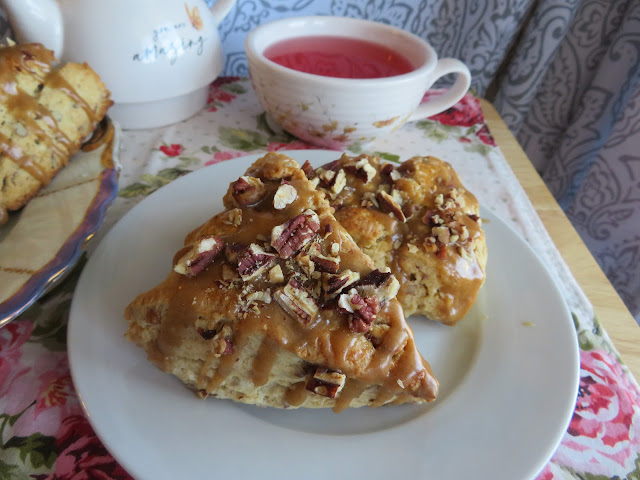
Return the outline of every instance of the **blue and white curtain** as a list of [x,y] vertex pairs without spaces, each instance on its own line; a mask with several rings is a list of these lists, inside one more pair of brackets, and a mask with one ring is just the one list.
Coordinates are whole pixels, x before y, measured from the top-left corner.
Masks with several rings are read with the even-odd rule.
[[[329,15],[365,18],[393,25],[415,33],[429,41],[440,55],[459,58],[468,65],[473,75],[473,87],[478,94],[491,100],[528,155],[636,319],[640,324],[640,0],[248,0],[239,0],[220,28],[226,55],[225,74],[247,76],[248,72],[243,44],[246,34],[257,25],[280,18],[305,15]],[[0,33],[6,29],[6,22],[0,21]]]

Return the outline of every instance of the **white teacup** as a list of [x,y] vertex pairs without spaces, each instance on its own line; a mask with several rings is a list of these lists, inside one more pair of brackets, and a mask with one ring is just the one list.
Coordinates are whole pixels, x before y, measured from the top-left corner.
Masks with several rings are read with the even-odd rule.
[[[421,119],[442,112],[459,101],[468,90],[471,80],[469,69],[460,60],[449,58],[438,59],[436,52],[428,43],[415,35],[391,26],[370,21],[342,17],[315,16],[284,19],[261,25],[248,34],[245,45],[251,79],[259,101],[270,117],[284,129],[301,139],[322,147],[340,149],[370,142],[375,138],[394,131],[406,122]],[[343,78],[307,73],[283,66],[265,57],[265,50],[281,41],[319,36],[344,37],[356,38],[384,46],[402,54],[414,68],[407,73],[379,78]],[[420,104],[425,93],[440,77],[452,73],[457,74],[454,84],[442,94]]]

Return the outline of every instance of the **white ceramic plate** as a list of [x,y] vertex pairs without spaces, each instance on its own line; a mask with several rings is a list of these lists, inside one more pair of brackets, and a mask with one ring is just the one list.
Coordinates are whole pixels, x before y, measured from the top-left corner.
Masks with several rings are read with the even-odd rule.
[[[229,182],[240,176],[257,156],[250,156],[199,170],[164,187],[137,205],[110,231],[90,259],[82,275],[71,308],[68,343],[73,380],[92,425],[109,450],[131,474],[140,479],[215,478],[325,479],[329,478],[525,479],[533,477],[547,462],[566,431],[577,393],[579,367],[577,339],[570,314],[549,273],[523,240],[490,212],[484,212],[489,254],[487,280],[472,311],[456,327],[448,327],[417,317],[409,319],[419,348],[442,383],[438,400],[429,406],[399,406],[348,410],[340,414],[324,411],[263,409],[215,399],[200,400],[175,378],[159,371],[146,360],[144,352],[123,338],[127,326],[122,311],[138,293],[150,288],[166,276],[173,255],[182,245],[183,235],[222,209],[221,198]],[[308,158],[316,167],[337,157],[336,151],[300,151],[287,153],[301,162]]]
[[80,257],[87,243],[103,223],[106,211],[116,197],[118,189],[118,179],[117,160],[114,155],[118,144],[119,130],[106,116],[93,136],[70,160],[68,165],[57,174],[48,186],[44,188],[19,212],[11,213],[7,224],[0,226],[0,327],[19,315],[51,287],[63,278]]

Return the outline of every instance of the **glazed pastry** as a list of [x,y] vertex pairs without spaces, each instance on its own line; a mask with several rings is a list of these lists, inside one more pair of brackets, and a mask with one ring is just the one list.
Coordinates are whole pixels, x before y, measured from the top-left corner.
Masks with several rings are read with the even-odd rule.
[[98,76],[88,65],[71,63],[53,68],[54,57],[52,52],[39,44],[27,44],[0,47],[0,153],[0,221],[7,218],[7,212],[21,208],[66,165],[70,157],[77,152],[83,142],[92,132],[111,104],[110,94]]
[[302,167],[320,190],[325,191],[335,211],[335,217],[350,234],[358,245],[373,261],[377,268],[389,267],[401,284],[398,296],[406,317],[417,313],[446,324],[453,324],[460,320],[471,308],[484,281],[487,256],[485,237],[482,229],[478,203],[474,195],[464,188],[459,177],[451,165],[435,157],[413,157],[397,167],[389,163],[382,163],[378,157],[362,155],[353,158],[345,154],[339,159],[315,170],[307,163]]
[[186,236],[184,247],[174,256],[173,269],[162,283],[137,297],[125,310],[129,326],[126,337],[146,350],[149,359],[165,372],[172,373],[199,394],[276,408],[329,407],[339,411],[347,407],[376,406],[391,403],[419,403],[434,400],[439,386],[428,365],[417,350],[412,333],[395,298],[399,284],[390,272],[375,268],[333,216],[324,194],[316,190],[295,161],[281,154],[269,153],[250,167],[244,176],[233,182],[224,198],[225,210]]

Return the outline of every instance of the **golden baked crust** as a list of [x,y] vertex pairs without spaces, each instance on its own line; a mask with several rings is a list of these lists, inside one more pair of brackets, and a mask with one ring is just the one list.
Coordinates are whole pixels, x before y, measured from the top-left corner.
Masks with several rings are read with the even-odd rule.
[[377,268],[388,266],[401,283],[398,297],[406,316],[421,314],[433,320],[452,325],[460,320],[472,306],[483,283],[487,256],[486,242],[479,215],[479,205],[473,194],[466,190],[451,165],[435,157],[413,157],[396,168],[374,156],[351,157],[345,154],[339,159],[313,171],[308,164],[303,166],[307,173],[329,197],[337,220],[352,236],[357,244],[374,262]]
[[225,210],[187,235],[184,247],[174,256],[174,270],[155,288],[138,296],[124,311],[130,325],[125,336],[146,350],[150,360],[163,370],[173,374],[203,396],[211,395],[257,405],[282,408],[303,407],[331,407],[338,411],[349,406],[377,406],[389,403],[421,402],[434,400],[438,384],[418,350],[395,296],[398,286],[394,276],[376,269],[334,217],[323,193],[315,190],[295,161],[281,154],[269,153],[249,168],[245,175],[231,184],[224,198]]
[[96,73],[86,64],[69,63],[55,68],[51,66],[54,60],[53,53],[39,44],[26,44],[0,47],[0,114],[0,218],[6,218],[6,212],[21,208],[66,165],[70,157],[77,152],[83,141],[93,130],[111,104],[110,94]]

